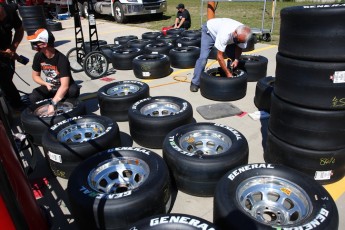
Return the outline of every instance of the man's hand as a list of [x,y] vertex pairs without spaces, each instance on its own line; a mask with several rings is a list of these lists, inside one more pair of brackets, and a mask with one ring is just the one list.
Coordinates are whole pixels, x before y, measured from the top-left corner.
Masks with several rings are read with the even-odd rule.
[[223,52],[218,50],[217,53],[217,60],[220,66],[224,72],[226,76],[226,77],[230,78],[233,77],[232,73],[230,71],[227,67],[225,63],[225,61],[223,57]]
[[15,52],[10,49],[6,49],[5,51],[1,51],[1,53],[2,55],[11,59],[15,60],[17,56]]
[[47,115],[50,116],[48,115],[53,115],[55,112],[55,107],[52,105],[48,105]]
[[231,72],[229,70],[226,74],[226,75],[228,78],[232,78],[233,76]]
[[46,82],[45,83],[46,88],[47,86],[48,91],[51,91],[54,85],[50,83]]
[[238,65],[239,61],[240,60],[236,59],[231,63],[231,67],[234,68],[236,68]]

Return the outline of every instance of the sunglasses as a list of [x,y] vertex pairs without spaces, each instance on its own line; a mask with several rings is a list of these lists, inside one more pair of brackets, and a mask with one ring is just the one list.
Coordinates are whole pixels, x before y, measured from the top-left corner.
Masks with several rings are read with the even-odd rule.
[[32,42],[32,47],[35,49],[39,48],[40,46],[45,44],[46,43],[38,42]]

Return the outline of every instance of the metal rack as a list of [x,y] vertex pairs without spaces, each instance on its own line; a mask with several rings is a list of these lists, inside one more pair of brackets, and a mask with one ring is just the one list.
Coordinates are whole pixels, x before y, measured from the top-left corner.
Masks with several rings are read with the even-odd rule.
[[[267,4],[267,0],[216,0],[213,2],[264,2],[264,4],[262,14],[261,28],[251,28],[253,35],[254,33],[257,37],[258,38],[265,41],[270,41],[271,39],[271,35],[273,32],[274,24],[275,20],[276,2],[278,0],[272,0],[272,5],[273,3],[272,10],[272,19],[271,28],[267,29],[264,28],[265,16],[266,8]],[[203,12],[204,2],[209,2],[205,0],[201,0],[200,14],[201,16],[201,26],[203,22]]]

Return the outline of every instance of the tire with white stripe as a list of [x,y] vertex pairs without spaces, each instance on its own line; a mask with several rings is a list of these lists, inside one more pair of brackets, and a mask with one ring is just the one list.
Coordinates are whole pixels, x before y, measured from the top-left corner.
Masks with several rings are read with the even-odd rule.
[[329,3],[331,4],[324,4],[287,7],[280,11],[281,21],[279,47],[278,48],[279,52],[286,56],[303,60],[309,60],[331,62],[343,62],[345,59],[345,48],[344,44],[345,36],[345,28],[343,23],[345,20],[345,3],[336,4]]
[[130,133],[134,141],[140,145],[148,148],[161,149],[162,147],[165,136],[172,130],[178,127],[193,122],[193,110],[191,104],[187,101],[181,98],[166,96],[158,96],[156,97],[151,97],[143,99],[133,104],[128,113],[129,121]]
[[212,123],[198,123],[194,124],[189,124],[181,126],[168,133],[163,144],[163,157],[170,169],[177,185],[178,189],[188,194],[196,196],[209,197],[214,195],[216,184],[223,175],[230,170],[240,165],[247,164],[249,151],[248,147],[248,143],[245,137],[238,131],[230,127],[224,125]]
[[71,173],[78,164],[87,158],[99,152],[109,148],[121,146],[120,134],[118,125],[109,118],[97,115],[86,115],[84,116],[78,116],[64,120],[58,123],[45,132],[42,138],[42,145],[46,153],[47,152],[51,168],[55,175],[63,178],[68,179]]
[[34,144],[38,145],[42,145],[42,137],[45,132],[52,126],[66,119],[81,115],[86,115],[86,110],[85,103],[79,100],[75,99],[67,99],[58,103],[57,107],[57,111],[52,116],[48,116],[44,115],[50,102],[50,99],[46,99],[33,104],[32,104],[22,112],[21,117],[21,121],[24,131],[29,134],[32,138]]
[[215,194],[213,216],[214,223],[222,229],[232,229],[236,230],[247,229],[266,230],[277,229],[297,229],[334,230],[338,229],[339,219],[337,207],[331,196],[324,187],[304,174],[286,166],[270,164],[264,164],[259,163],[255,164],[243,165],[226,173],[218,183]]
[[201,229],[210,230],[215,230],[219,229],[212,223],[201,218],[194,216],[186,214],[174,213],[169,213],[171,214],[153,216],[139,221],[132,225],[129,229],[132,230],[163,230],[161,229],[168,230],[197,230]]
[[111,83],[100,88],[98,91],[97,95],[100,109],[100,113],[102,116],[106,116],[110,118],[114,121],[128,121],[128,109],[136,102],[144,98],[149,97],[149,87],[146,83],[138,81],[126,80],[127,81],[122,81]]
[[96,154],[83,162],[74,170],[69,179],[67,187],[67,193],[70,201],[71,211],[80,229],[110,229],[117,230],[128,229],[129,226],[140,220],[154,215],[165,214],[170,210],[173,204],[172,197],[172,187],[167,166],[162,158],[157,154],[147,149],[131,147],[123,147],[121,148],[112,148]]

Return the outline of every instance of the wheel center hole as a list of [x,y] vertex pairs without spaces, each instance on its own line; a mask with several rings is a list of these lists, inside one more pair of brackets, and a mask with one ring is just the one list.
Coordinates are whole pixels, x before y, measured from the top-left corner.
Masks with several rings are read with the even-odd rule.
[[270,211],[265,211],[262,216],[266,222],[273,222],[277,220],[277,216],[274,212]]

